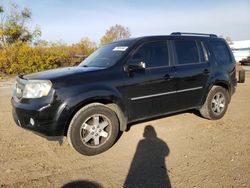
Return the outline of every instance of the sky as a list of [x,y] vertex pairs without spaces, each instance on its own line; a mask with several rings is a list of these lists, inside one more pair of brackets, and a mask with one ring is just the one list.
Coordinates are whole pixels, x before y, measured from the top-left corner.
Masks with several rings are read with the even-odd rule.
[[42,39],[52,41],[62,41],[68,43],[78,43],[83,37],[88,37],[98,43],[109,27],[116,24],[120,24],[129,28],[133,38],[134,37],[152,35],[167,35],[173,32],[179,31],[186,32],[193,32],[214,33],[218,35],[228,36],[235,40],[245,40],[250,39],[250,0],[211,0],[207,1],[197,0],[131,0],[88,0],[5,0],[0,0],[0,5],[6,7],[10,2],[14,2],[22,8],[27,7],[31,9],[32,13],[32,20],[30,23],[31,27],[40,26],[42,33]]

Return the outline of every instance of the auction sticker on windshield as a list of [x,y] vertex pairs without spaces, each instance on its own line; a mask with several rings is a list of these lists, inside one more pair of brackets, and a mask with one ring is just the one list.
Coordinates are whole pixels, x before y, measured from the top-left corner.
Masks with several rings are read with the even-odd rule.
[[113,51],[127,51],[125,50],[129,47],[127,46],[118,46],[114,48]]

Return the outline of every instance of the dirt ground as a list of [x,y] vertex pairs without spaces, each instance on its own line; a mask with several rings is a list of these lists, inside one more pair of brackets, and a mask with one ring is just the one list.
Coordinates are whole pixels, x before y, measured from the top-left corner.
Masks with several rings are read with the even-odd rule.
[[0,86],[0,187],[74,187],[74,185],[96,187],[150,187],[165,187],[169,186],[176,187],[250,187],[250,72],[247,72],[246,84],[238,84],[237,92],[233,97],[227,113],[223,119],[216,121],[210,121],[202,118],[191,112],[188,112],[134,125],[129,131],[124,133],[114,146],[105,153],[91,157],[83,156],[72,150],[65,139],[62,145],[57,142],[49,142],[30,132],[17,127],[12,120],[10,100],[11,94],[11,86]]

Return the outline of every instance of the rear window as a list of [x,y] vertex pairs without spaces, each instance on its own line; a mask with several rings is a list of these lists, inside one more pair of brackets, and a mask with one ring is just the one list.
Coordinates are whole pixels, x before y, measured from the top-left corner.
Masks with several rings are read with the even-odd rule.
[[226,42],[220,41],[210,41],[210,46],[213,53],[216,61],[220,64],[224,64],[232,62],[231,56],[227,46],[225,43]]
[[174,41],[176,52],[176,53],[178,60],[178,64],[188,64],[199,63],[199,54],[197,46],[195,41],[177,40],[175,41]]

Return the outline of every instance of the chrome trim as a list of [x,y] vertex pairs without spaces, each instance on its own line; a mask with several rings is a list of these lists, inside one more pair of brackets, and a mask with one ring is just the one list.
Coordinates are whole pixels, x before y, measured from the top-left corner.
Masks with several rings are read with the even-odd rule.
[[199,87],[192,88],[180,90],[175,91],[178,93],[189,91],[198,90],[204,88],[201,86]]
[[131,98],[132,101],[137,100],[148,98],[160,96],[165,95],[167,95],[172,94],[177,92],[175,91],[171,91],[173,92],[168,92],[156,94],[144,96],[139,97]]
[[48,108],[52,105],[50,104],[48,104],[44,106],[37,110],[40,112],[47,108]]
[[180,90],[168,92],[155,94],[143,96],[131,98],[131,102],[132,101],[143,99],[155,97],[166,95],[172,94],[175,93],[179,93],[189,91],[198,90],[204,88],[202,86],[198,87],[192,88]]

